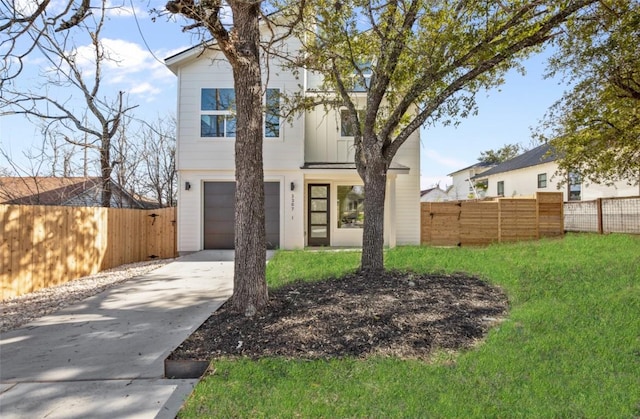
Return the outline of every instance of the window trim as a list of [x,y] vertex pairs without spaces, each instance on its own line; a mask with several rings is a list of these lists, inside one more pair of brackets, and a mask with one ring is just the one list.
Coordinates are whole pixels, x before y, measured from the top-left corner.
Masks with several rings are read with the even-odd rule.
[[547,188],[548,183],[547,180],[547,173],[541,173],[537,175],[537,188],[540,189]]
[[[237,131],[237,125],[235,109],[235,89],[232,87],[200,87],[200,99],[199,112],[201,124],[199,135],[199,139],[208,141],[215,140],[235,140]],[[264,107],[263,116],[263,139],[273,141],[282,140],[282,118],[279,114],[281,107],[280,97],[282,90],[280,87],[267,87],[264,92],[262,103]],[[203,95],[205,90],[229,90],[233,91],[233,104],[230,104],[229,109],[203,109]],[[202,126],[202,118],[205,116],[224,116],[223,124],[224,136],[207,136],[203,135]],[[267,109],[270,91],[277,91],[277,112],[269,113]],[[267,135],[267,124],[269,115],[278,118],[276,130],[278,135]],[[234,121],[233,128],[233,136],[228,135],[227,125],[230,120]]]
[[498,181],[496,185],[497,187],[497,195],[500,196],[504,196],[504,181]]
[[[346,140],[355,138],[355,135],[343,135],[343,112],[347,113],[348,114],[349,113],[349,109],[345,108],[340,108],[339,111],[339,134],[340,132],[339,139],[342,140]],[[361,121],[363,119],[364,115],[364,110],[360,109],[357,109],[358,117]]]
[[[352,189],[357,186],[362,188],[362,198],[364,201],[364,185],[357,183],[342,183],[336,185],[336,205],[335,209],[336,213],[336,219],[335,228],[340,231],[362,231],[364,224],[356,225],[355,224],[350,227],[343,226],[342,213],[343,212],[340,206],[341,204],[340,199],[339,188],[343,187],[347,187]],[[362,216],[364,219],[364,206],[361,212],[362,212]],[[360,211],[356,208],[356,213],[357,215]]]

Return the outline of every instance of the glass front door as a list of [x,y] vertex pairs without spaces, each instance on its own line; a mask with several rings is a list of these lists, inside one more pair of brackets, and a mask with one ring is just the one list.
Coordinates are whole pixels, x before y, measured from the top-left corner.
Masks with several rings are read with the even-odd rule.
[[308,246],[330,246],[330,210],[329,212],[330,204],[329,198],[330,190],[330,184],[310,184],[308,187]]

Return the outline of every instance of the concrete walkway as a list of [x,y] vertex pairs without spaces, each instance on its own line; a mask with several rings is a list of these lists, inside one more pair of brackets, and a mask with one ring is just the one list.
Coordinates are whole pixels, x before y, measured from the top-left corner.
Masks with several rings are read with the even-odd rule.
[[203,251],[183,257],[163,267],[128,281],[51,315],[42,318],[19,329],[2,334],[0,338],[0,415],[3,419],[18,418],[173,418],[198,380],[164,380],[164,359],[222,304],[232,294],[233,274],[233,251]]

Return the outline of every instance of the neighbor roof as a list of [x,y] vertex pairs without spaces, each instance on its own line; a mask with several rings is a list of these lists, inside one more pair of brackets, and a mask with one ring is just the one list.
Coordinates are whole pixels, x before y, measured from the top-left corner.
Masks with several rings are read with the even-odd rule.
[[[98,177],[35,177],[0,177],[0,203],[6,204],[25,205],[86,205],[96,200],[100,193],[102,186],[102,180]],[[144,208],[144,204],[131,196],[112,182],[114,192],[122,195],[128,202],[128,206]]]
[[482,161],[466,167],[455,171],[448,174],[447,176],[451,176],[454,174],[464,171],[474,168],[486,168],[490,167],[494,164],[493,163],[489,163]]
[[483,178],[490,175],[511,171],[555,161],[557,157],[549,144],[544,144],[497,165],[492,168],[473,177],[473,179],[479,178]]

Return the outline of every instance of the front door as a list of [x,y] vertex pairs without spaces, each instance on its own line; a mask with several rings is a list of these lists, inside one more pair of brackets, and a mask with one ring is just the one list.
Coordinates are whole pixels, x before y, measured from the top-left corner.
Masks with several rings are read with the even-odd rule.
[[308,189],[308,246],[330,246],[330,210],[330,202],[329,198],[330,184],[309,184]]

